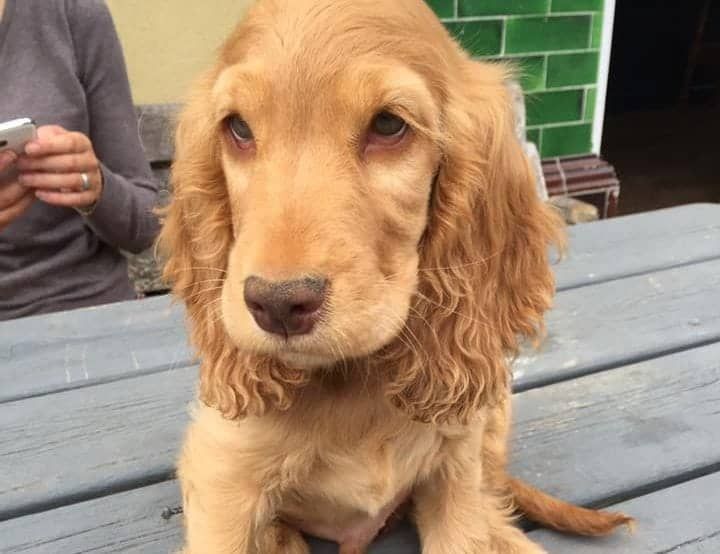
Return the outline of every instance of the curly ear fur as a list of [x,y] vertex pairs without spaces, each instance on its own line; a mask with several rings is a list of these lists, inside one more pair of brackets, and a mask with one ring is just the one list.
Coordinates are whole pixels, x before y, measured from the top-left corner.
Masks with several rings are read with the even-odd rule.
[[421,245],[420,286],[406,327],[419,349],[415,352],[395,343],[385,358],[396,373],[388,391],[393,403],[419,420],[429,422],[457,421],[463,423],[471,419],[480,407],[507,395],[510,381],[508,357],[517,353],[520,337],[537,338],[543,331],[543,313],[550,307],[555,281],[549,265],[548,245],[562,243],[561,221],[537,196],[533,175],[514,132],[514,116],[506,83],[510,73],[506,66],[474,63],[465,57],[464,72],[448,85],[444,135],[444,160],[436,182],[427,232]]
[[235,419],[249,414],[260,415],[270,408],[288,409],[292,389],[307,382],[303,372],[291,370],[270,359],[255,356],[237,349],[227,334],[220,318],[220,298],[233,238],[232,218],[220,153],[218,122],[211,110],[210,93],[219,71],[214,68],[199,82],[192,97],[180,116],[176,134],[176,153],[171,176],[174,200],[164,212],[164,223],[158,244],[165,259],[164,278],[171,283],[174,295],[186,304],[192,342],[201,357],[200,386],[200,399],[208,405],[218,409],[226,418]]

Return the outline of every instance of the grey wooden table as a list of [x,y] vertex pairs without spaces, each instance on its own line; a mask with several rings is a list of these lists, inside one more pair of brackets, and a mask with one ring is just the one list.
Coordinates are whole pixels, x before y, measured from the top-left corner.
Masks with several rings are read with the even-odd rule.
[[[694,205],[572,228],[570,257],[556,268],[559,290],[556,307],[549,315],[549,337],[541,351],[523,356],[515,365],[513,473],[553,493],[582,504],[624,510],[638,518],[638,532],[595,541],[561,537],[545,531],[529,531],[553,553],[720,553],[720,205]],[[172,552],[181,541],[179,498],[173,467],[198,371],[186,343],[182,310],[163,297],[0,323],[0,553]],[[416,537],[407,526],[376,544],[373,553],[418,553]],[[314,543],[313,553],[335,552],[333,545]]]

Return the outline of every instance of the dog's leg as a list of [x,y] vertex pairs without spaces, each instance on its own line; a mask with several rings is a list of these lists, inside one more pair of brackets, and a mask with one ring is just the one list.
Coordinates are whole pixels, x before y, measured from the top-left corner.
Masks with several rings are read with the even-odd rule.
[[414,496],[415,506],[415,519],[420,535],[423,554],[545,554],[544,550],[529,540],[512,522],[511,511],[506,502],[483,486],[480,471],[480,461],[476,459],[477,469],[469,467],[476,464],[469,463],[464,471],[450,470],[439,471],[437,475],[417,489]]
[[186,542],[183,554],[203,554],[212,552],[218,554],[256,554],[257,529],[266,524],[267,516],[256,517],[262,510],[262,494],[258,489],[246,483],[223,478],[211,456],[202,456],[191,432],[185,444],[185,449],[179,465],[178,475],[182,491],[186,534]]
[[273,476],[266,473],[258,475],[258,468],[249,466],[242,453],[229,447],[223,433],[211,432],[200,420],[191,424],[186,437],[178,469],[178,476],[182,490],[186,530],[185,554],[308,554],[307,547],[300,533],[276,521],[276,516],[271,494],[254,479],[262,479],[263,484],[272,482]]
[[309,547],[300,532],[281,522],[276,522],[265,530],[261,537],[259,537],[258,554],[310,554]]

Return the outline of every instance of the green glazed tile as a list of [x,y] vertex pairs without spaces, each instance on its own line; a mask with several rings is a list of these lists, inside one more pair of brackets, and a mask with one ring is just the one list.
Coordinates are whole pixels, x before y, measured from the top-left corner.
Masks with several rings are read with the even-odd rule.
[[485,61],[493,63],[501,63],[506,66],[509,67],[514,80],[520,81],[520,84],[524,92],[531,92],[545,89],[545,56],[533,56],[523,57],[518,57],[507,58],[493,57],[485,58]]
[[526,129],[526,138],[528,142],[532,142],[537,146],[539,151],[541,147],[541,140],[542,128],[535,128],[531,129]]
[[454,17],[454,0],[425,0],[428,4],[439,17],[443,18],[447,18]]
[[603,0],[552,0],[552,4],[551,8],[553,12],[592,11],[601,11],[603,8]]
[[591,151],[592,125],[590,123],[577,125],[544,128],[542,134],[541,157],[545,158],[550,157],[587,153]]
[[576,90],[540,92],[526,95],[527,121],[528,126],[540,125],[548,123],[557,123],[569,121],[577,121],[582,119],[584,114],[582,112],[584,91],[580,89]]
[[586,52],[588,53],[550,55],[548,58],[547,81],[547,88],[551,88],[596,83],[598,75],[599,54],[596,52]]
[[533,57],[514,58],[512,59],[517,69],[521,85],[525,91],[533,91],[545,88],[545,76],[546,72],[545,65],[545,56],[535,56]]
[[460,44],[474,56],[486,56],[499,54],[501,50],[502,36],[502,26],[503,22],[500,20],[490,20],[486,21],[452,22],[445,24],[452,35],[458,40]]
[[602,41],[603,20],[602,15],[598,13],[593,15],[593,19],[591,35],[591,48],[600,48]]
[[500,62],[510,66],[525,92],[540,90],[545,88],[545,56],[532,56],[530,57],[492,58],[488,58],[487,61],[496,62]]
[[550,0],[459,0],[458,5],[458,15],[462,17],[469,16],[501,15],[520,14],[546,14],[549,10]]
[[568,16],[512,18],[507,20],[506,39],[506,53],[539,52],[557,50],[582,49],[587,48],[590,36],[591,16],[586,15]]
[[595,109],[597,88],[591,88],[586,91],[585,110],[584,119],[591,122],[594,118]]

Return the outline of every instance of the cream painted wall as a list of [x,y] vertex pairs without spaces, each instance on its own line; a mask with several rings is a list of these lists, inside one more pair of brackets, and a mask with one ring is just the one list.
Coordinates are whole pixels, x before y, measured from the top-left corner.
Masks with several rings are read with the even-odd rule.
[[204,2],[196,0],[106,0],[112,12],[124,49],[135,103],[162,103],[182,100],[190,83],[202,70],[210,65],[217,48],[239,20],[253,0],[213,0]]

